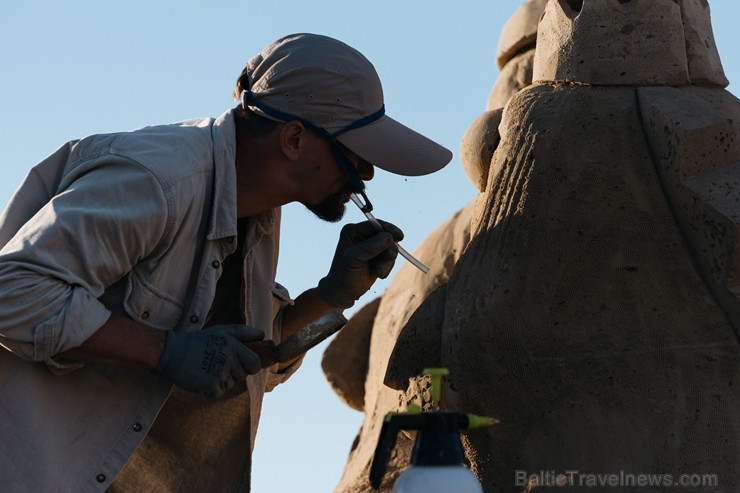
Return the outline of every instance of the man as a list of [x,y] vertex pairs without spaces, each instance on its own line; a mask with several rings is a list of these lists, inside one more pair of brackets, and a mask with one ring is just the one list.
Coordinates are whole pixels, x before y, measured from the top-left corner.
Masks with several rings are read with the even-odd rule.
[[344,227],[328,275],[293,301],[275,280],[281,205],[298,200],[325,220],[339,221],[351,192],[361,193],[377,166],[402,175],[420,175],[441,169],[452,157],[447,150],[384,115],[382,87],[373,67],[359,52],[332,38],[300,33],[276,41],[248,62],[234,90],[241,103],[220,117],[145,128],[125,133],[94,136],[68,143],[34,168],[0,217],[0,433],[0,473],[4,491],[248,491],[251,453],[264,392],[288,378],[301,360],[261,370],[259,357],[246,344],[264,338],[278,342],[325,313],[350,307],[379,278],[390,273],[403,232],[387,222],[379,233],[368,222]]

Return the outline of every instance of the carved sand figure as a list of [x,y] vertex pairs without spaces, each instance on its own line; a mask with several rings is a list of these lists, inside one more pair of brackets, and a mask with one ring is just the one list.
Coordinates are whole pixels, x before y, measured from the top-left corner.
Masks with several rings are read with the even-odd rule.
[[[354,409],[366,412],[366,418],[340,485],[336,491],[368,491],[370,486],[367,480],[369,465],[383,418],[387,412],[405,409],[408,402],[421,403],[413,391],[405,395],[384,385],[385,372],[398,335],[416,309],[434,290],[447,282],[455,264],[470,239],[470,222],[474,203],[473,201],[435,230],[417,250],[416,255],[428,264],[430,271],[426,276],[405,263],[382,298],[382,308],[379,314],[380,297],[360,309],[326,349],[322,364],[326,377],[341,400]],[[496,60],[500,73],[490,93],[485,112],[471,124],[462,141],[460,150],[463,167],[470,181],[480,191],[484,191],[492,155],[499,141],[498,128],[504,106],[511,96],[531,83],[537,25],[547,0],[530,0],[510,19],[501,34]],[[400,435],[394,456],[388,466],[388,471],[382,491],[407,467],[413,439]],[[430,334],[429,342],[434,347],[439,344],[439,334]],[[427,385],[424,397],[428,403],[430,399]],[[367,403],[365,399],[365,386],[369,389]],[[371,348],[371,333],[373,359],[369,360]],[[424,342],[417,347],[428,349]],[[378,326],[374,327],[377,314]]]
[[[428,404],[428,381],[416,376],[424,366],[449,367],[445,391],[446,407],[500,418],[499,427],[469,433],[462,438],[468,461],[487,492],[523,491],[523,478],[533,476],[529,491],[558,476],[576,486],[567,491],[594,491],[590,474],[623,474],[623,482],[608,491],[636,491],[628,475],[657,474],[678,481],[682,474],[710,475],[703,491],[732,492],[740,483],[740,412],[739,381],[740,277],[736,247],[740,214],[740,101],[724,89],[727,85],[712,35],[709,7],[704,0],[552,0],[525,3],[502,32],[499,52],[516,54],[504,61],[500,79],[512,81],[517,73],[527,74],[522,52],[506,49],[514,18],[531,20],[516,25],[529,34],[539,18],[535,45],[519,46],[533,53],[532,84],[513,95],[491,93],[486,113],[470,126],[461,146],[462,166],[481,192],[477,200],[434,232],[416,253],[433,268],[427,278],[405,265],[375,308],[370,306],[361,325],[370,341],[366,376],[356,374],[353,385],[364,381],[364,392],[356,393],[353,404],[366,415],[336,492],[370,492],[366,474],[384,413],[404,409],[409,402]],[[411,440],[400,440],[381,491],[389,491],[394,478],[406,466]],[[333,359],[329,347],[323,365],[331,382]],[[496,105],[505,104],[500,123],[496,132]]]

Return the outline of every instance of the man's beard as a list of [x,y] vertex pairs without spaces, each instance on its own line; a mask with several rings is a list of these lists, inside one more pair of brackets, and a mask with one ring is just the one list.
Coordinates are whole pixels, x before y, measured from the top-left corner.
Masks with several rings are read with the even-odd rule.
[[328,197],[315,206],[308,206],[306,207],[319,218],[328,222],[337,222],[342,219],[346,209],[346,200],[347,194],[351,193],[352,189],[346,189]]

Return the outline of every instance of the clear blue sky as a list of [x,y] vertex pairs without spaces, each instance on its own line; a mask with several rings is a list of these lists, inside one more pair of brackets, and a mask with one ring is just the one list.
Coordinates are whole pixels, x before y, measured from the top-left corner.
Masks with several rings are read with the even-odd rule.
[[[247,59],[277,37],[294,32],[315,32],[339,38],[360,50],[374,63],[383,81],[388,114],[442,143],[456,154],[450,166],[430,177],[403,178],[379,170],[367,189],[378,217],[392,221],[406,231],[405,247],[411,251],[436,227],[477,195],[459,166],[458,144],[469,123],[482,112],[497,72],[493,61],[501,27],[522,2],[518,0],[420,1],[377,0],[372,2],[327,0],[319,3],[287,0],[273,2],[168,0],[115,2],[70,0],[63,2],[26,0],[5,4],[0,19],[0,174],[0,204],[5,204],[30,167],[65,142],[92,133],[119,131],[200,116],[217,116],[233,104],[230,97],[233,84]],[[253,491],[257,493],[284,491],[327,493],[336,485],[352,442],[362,420],[362,414],[345,407],[330,390],[320,370],[321,345],[307,357],[300,373],[266,397],[254,460]],[[316,283],[327,271],[341,224],[324,224],[298,206],[285,207],[280,279],[295,296]],[[740,64],[738,58],[740,8],[735,0],[711,0],[715,35],[728,79],[740,82]],[[388,282],[380,282],[356,307],[383,293]],[[346,221],[362,221],[358,211],[350,208]]]

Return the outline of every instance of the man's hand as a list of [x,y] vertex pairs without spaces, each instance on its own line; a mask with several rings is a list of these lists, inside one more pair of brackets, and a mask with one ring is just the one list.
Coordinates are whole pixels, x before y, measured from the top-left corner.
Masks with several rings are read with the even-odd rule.
[[264,339],[264,334],[261,330],[247,326],[234,324],[214,326],[197,331],[178,334],[168,330],[163,354],[153,373],[164,377],[177,386],[186,390],[218,398],[236,382],[260,371],[261,365],[259,356],[245,345],[245,343]]
[[392,269],[398,253],[395,243],[403,240],[403,232],[393,224],[381,220],[384,231],[378,232],[368,220],[358,224],[347,224],[342,230],[333,261],[328,275],[320,281],[318,287],[321,297],[330,305],[340,308],[349,308],[370,288],[377,278],[386,278]]

